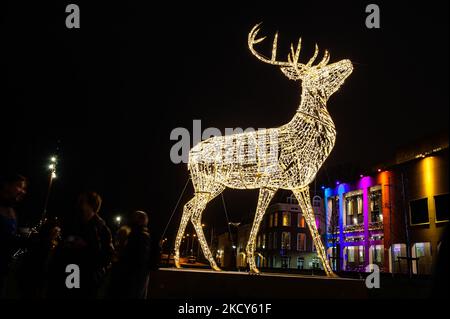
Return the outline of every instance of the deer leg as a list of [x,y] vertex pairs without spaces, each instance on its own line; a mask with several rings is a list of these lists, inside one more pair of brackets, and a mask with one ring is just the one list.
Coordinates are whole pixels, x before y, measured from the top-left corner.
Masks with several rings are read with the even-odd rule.
[[249,237],[246,249],[248,264],[249,262],[250,273],[260,273],[256,266],[254,257],[255,245],[256,239],[261,222],[265,212],[271,200],[278,189],[268,188],[264,188],[266,187],[260,189],[255,217]]
[[213,190],[209,193],[203,193],[198,196],[203,196],[202,202],[199,204],[197,209],[193,213],[191,217],[191,221],[194,226],[202,250],[205,257],[209,262],[212,268],[217,271],[221,270],[217,265],[205,238],[201,221],[202,214],[208,202],[210,201],[222,192],[226,187],[222,185],[215,185]]
[[320,259],[327,276],[330,277],[337,277],[332,270],[328,260],[326,257],[325,250],[319,234],[317,228],[309,194],[309,187],[307,186],[303,188],[299,189],[292,190],[295,196],[299,202],[303,215],[306,221],[312,237],[318,256]]
[[186,203],[183,209],[183,212],[180,224],[175,241],[175,251],[174,260],[176,268],[181,268],[179,261],[179,252],[182,239],[188,222],[193,212],[193,208],[196,207],[197,203],[199,199],[197,195],[196,195],[187,203]]

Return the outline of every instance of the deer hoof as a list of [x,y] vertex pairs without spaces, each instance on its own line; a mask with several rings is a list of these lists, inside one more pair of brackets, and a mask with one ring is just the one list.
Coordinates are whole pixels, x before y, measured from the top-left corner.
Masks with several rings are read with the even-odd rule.
[[222,269],[216,265],[214,265],[212,266],[213,270],[218,271],[222,271]]
[[251,268],[249,272],[250,275],[259,275],[260,273],[260,271],[256,268]]

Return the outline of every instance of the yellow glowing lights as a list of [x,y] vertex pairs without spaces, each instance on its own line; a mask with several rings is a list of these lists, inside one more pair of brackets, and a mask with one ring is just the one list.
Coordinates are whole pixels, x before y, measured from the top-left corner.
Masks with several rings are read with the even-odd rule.
[[207,204],[227,187],[237,189],[260,189],[256,212],[246,249],[246,254],[251,272],[259,272],[256,266],[254,256],[257,233],[267,207],[278,189],[292,190],[300,205],[319,257],[328,276],[333,275],[319,234],[317,230],[309,193],[309,185],[314,179],[318,171],[334,146],[336,135],[334,123],[326,108],[327,100],[343,83],[353,70],[350,60],[343,60],[329,65],[330,54],[326,50],[319,64],[313,65],[319,51],[317,45],[313,55],[306,64],[300,63],[301,38],[294,50],[293,45],[286,61],[278,61],[276,57],[278,34],[274,37],[271,59],[255,51],[254,45],[263,41],[265,37],[256,39],[260,25],[256,25],[248,35],[248,45],[251,53],[263,62],[280,67],[282,72],[291,80],[302,80],[302,99],[297,111],[290,122],[278,128],[264,129],[225,136],[216,136],[201,142],[190,150],[188,167],[196,194],[185,206],[175,242],[175,265],[179,268],[179,250],[186,226],[190,219],[194,226],[203,252],[213,269],[220,270],[209,248],[202,229],[201,216]]
[[421,160],[423,181],[423,187],[426,196],[432,196],[435,192],[435,174],[434,176],[435,168],[434,170],[435,162],[435,157],[431,156],[430,156]]

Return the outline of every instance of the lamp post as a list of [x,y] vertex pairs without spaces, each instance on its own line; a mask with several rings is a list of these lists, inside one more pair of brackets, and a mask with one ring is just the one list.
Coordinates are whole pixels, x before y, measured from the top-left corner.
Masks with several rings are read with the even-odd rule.
[[[232,246],[232,268],[236,270],[237,270],[237,247],[235,242],[235,238],[237,242],[237,238],[238,228],[241,223],[239,222],[229,222],[229,226],[234,226],[235,230],[236,236],[230,232],[230,239]],[[231,227],[230,230],[231,232]]]
[[192,237],[193,237],[191,241],[191,245],[190,256],[193,256],[194,240],[194,237],[196,237],[196,234],[193,234]]
[[186,244],[185,252],[185,256],[187,256],[188,252],[189,244],[190,234],[186,234],[187,239]]

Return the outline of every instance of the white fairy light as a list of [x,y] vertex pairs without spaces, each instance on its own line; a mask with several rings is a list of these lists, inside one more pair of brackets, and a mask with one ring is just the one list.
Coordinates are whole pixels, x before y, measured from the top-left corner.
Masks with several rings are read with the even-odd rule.
[[206,258],[214,270],[220,270],[215,261],[206,241],[202,228],[201,215],[207,204],[227,187],[237,189],[260,189],[256,213],[246,248],[247,258],[251,272],[259,273],[254,260],[255,243],[259,227],[267,207],[278,188],[292,190],[300,205],[319,257],[328,276],[334,275],[327,259],[321,239],[316,226],[309,193],[309,186],[334,146],[336,135],[334,123],[326,107],[326,102],[331,95],[336,92],[353,70],[352,63],[347,59],[329,65],[330,54],[326,50],[319,64],[313,65],[319,51],[316,44],[314,54],[305,65],[299,62],[301,43],[300,38],[296,49],[292,46],[287,61],[276,61],[278,34],[274,37],[271,59],[255,51],[254,45],[263,41],[266,37],[256,39],[260,25],[256,25],[248,35],[248,45],[251,53],[263,62],[280,67],[282,72],[291,80],[302,80],[302,99],[297,111],[290,122],[280,127],[230,135],[213,137],[199,143],[190,150],[188,167],[196,194],[185,206],[175,242],[175,265],[179,268],[179,249],[187,223],[191,219],[197,234],[199,242]]

